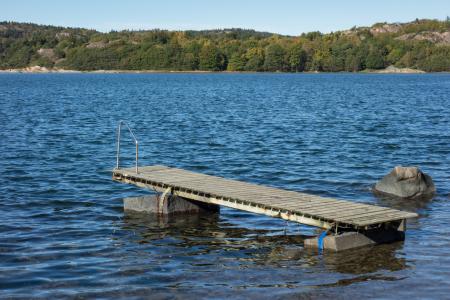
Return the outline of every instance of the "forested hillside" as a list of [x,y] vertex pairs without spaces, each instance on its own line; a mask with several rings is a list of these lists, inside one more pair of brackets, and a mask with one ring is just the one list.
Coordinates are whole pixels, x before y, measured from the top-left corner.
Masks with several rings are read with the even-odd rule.
[[164,30],[126,31],[103,33],[94,30],[48,26],[24,23],[0,22],[0,69],[20,68],[37,65],[50,68],[54,67],[77,70],[177,70],[186,71],[195,70],[218,71],[280,71],[287,72],[320,71],[330,72],[347,71],[353,72],[368,69],[382,69],[391,65],[418,69],[426,71],[450,71],[450,19],[444,21],[432,20],[417,20],[409,23],[395,24],[378,23],[370,27],[362,27],[326,34],[312,32],[293,37],[242,29],[232,29],[197,31],[170,31]]

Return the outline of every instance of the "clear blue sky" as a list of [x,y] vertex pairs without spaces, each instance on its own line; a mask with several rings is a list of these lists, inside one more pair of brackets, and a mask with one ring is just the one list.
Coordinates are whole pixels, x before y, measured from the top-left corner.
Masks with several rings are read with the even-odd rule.
[[25,22],[76,27],[84,27],[104,31],[128,29],[148,29],[157,28],[174,30],[223,28],[238,27],[294,35],[316,30],[327,32],[351,28],[353,26],[363,26],[382,21],[393,22],[404,22],[420,18],[430,18],[445,19],[450,13],[450,0],[366,0],[324,0],[320,1],[282,0],[229,0],[225,1],[203,0],[146,0],[74,0],[70,1],[62,0],[0,0],[0,20]]

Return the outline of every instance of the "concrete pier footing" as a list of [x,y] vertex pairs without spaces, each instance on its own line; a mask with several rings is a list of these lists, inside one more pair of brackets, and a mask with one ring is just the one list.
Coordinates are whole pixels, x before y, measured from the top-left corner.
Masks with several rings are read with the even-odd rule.
[[206,211],[215,212],[219,211],[219,205],[207,204],[196,201],[189,200],[181,197],[175,196],[162,197],[159,195],[151,195],[148,196],[124,198],[123,202],[125,211],[133,211],[166,215],[172,214],[195,213]]
[[[382,230],[374,230],[362,232],[345,232],[335,235],[328,235],[322,238],[322,246],[323,250],[334,251],[341,251],[356,248],[378,244],[389,243],[397,241],[403,241],[405,237],[404,231],[393,229],[384,229]],[[314,238],[306,239],[304,242],[304,248],[319,248],[319,236]]]

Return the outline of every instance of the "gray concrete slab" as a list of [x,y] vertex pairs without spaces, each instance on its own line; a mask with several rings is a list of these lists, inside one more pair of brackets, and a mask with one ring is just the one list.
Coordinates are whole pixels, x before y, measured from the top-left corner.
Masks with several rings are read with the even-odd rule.
[[[322,246],[323,250],[340,251],[362,247],[367,246],[404,240],[404,232],[391,229],[385,230],[376,230],[364,232],[346,232],[336,235],[327,235],[322,240]],[[315,238],[305,239],[304,244],[305,248],[319,248],[319,237],[313,237]]]
[[148,195],[150,196],[133,197],[123,198],[124,208],[125,211],[133,211],[149,213],[161,214],[166,215],[173,214],[192,213],[196,213],[204,211],[219,211],[219,206],[215,205],[207,204],[195,201],[189,200],[184,198],[173,196],[168,197],[164,202],[159,195]]

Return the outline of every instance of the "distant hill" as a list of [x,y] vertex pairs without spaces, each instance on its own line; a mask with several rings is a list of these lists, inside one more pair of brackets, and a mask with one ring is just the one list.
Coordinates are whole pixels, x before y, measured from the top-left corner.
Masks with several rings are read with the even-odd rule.
[[306,33],[295,37],[238,28],[195,31],[171,31],[158,29],[137,31],[113,31],[106,33],[80,28],[71,28],[12,22],[0,22],[0,69],[11,69],[35,66],[76,70],[169,70],[192,71],[198,70],[213,71],[270,71],[291,72],[314,71],[336,72],[345,71],[379,70],[391,66],[392,71],[402,67],[427,71],[450,71],[450,19],[444,21],[434,20],[417,20],[406,23],[377,23],[370,27],[357,27],[347,30],[324,34],[317,32]]

